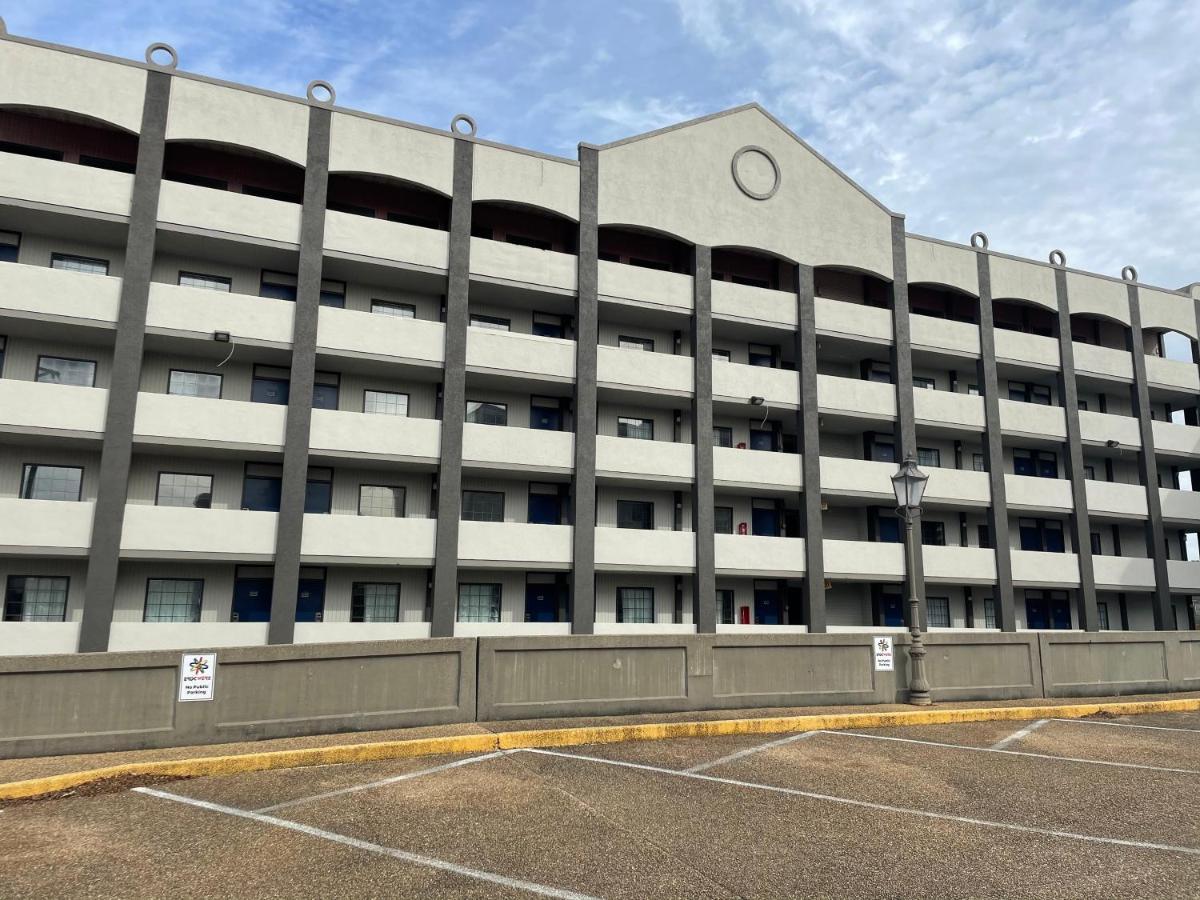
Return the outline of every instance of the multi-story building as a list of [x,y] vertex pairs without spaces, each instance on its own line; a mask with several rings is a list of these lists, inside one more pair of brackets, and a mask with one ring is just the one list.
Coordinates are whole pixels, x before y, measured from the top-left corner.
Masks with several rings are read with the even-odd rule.
[[[215,646],[454,635],[865,629],[901,626],[906,590],[914,590],[931,629],[1193,629],[1200,563],[1187,560],[1187,539],[1200,525],[1197,363],[1166,357],[1164,342],[1197,348],[1199,286],[1174,291],[1070,268],[1058,250],[1044,263],[994,252],[980,233],[965,245],[921,236],[755,104],[559,158],[483,140],[465,115],[444,131],[341,108],[324,82],[300,99],[181,72],[171,48],[151,48],[143,65],[4,34],[0,42],[0,580],[5,587],[2,653]],[[930,475],[915,567],[907,573],[889,477],[909,453]]]

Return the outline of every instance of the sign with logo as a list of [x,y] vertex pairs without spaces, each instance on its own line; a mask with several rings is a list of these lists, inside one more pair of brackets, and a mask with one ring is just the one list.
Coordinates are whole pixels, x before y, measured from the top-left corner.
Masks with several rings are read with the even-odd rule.
[[182,656],[178,701],[205,701],[214,699],[215,677],[217,663],[216,654],[186,654]]
[[873,641],[874,653],[874,671],[894,671],[893,637],[887,636],[876,636]]

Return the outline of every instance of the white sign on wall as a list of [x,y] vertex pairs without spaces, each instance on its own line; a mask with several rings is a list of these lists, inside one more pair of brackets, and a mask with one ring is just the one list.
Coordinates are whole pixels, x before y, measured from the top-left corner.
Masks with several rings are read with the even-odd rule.
[[203,701],[212,700],[214,696],[217,659],[215,654],[184,654],[182,658],[179,685],[178,701]]
[[876,636],[873,641],[874,653],[874,671],[894,671],[893,639],[889,636]]

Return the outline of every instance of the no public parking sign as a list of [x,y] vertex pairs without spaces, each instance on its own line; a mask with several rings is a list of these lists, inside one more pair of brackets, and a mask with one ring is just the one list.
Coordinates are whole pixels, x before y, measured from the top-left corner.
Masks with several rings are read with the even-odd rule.
[[215,690],[216,654],[186,654],[182,656],[178,701],[204,701],[213,699]]

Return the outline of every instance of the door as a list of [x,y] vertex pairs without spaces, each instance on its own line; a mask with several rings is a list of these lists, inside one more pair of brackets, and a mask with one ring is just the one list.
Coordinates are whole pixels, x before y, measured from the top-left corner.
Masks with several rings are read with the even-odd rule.
[[755,612],[755,624],[776,625],[780,624],[780,608],[778,591],[774,589],[762,589],[756,588],[754,592]]
[[320,579],[301,579],[299,583],[295,622],[322,622],[325,591],[325,581]]
[[1045,629],[1049,627],[1048,622],[1047,609],[1045,601],[1040,598],[1032,598],[1026,597],[1026,627],[1031,630]]
[[561,521],[561,504],[559,496],[554,494],[529,493],[528,522],[534,524],[541,524],[558,525]]
[[755,505],[752,511],[752,534],[760,536],[779,536],[779,516],[778,511],[773,505],[768,507]]
[[1055,629],[1069,630],[1072,626],[1072,622],[1069,599],[1065,598],[1052,598],[1050,602],[1051,627]]
[[240,622],[269,622],[272,594],[272,581],[268,578],[239,578],[235,580],[233,597],[231,621]]
[[888,627],[904,627],[904,606],[901,596],[896,593],[882,593],[879,598],[880,614],[879,620],[881,625]]
[[562,409],[558,406],[551,406],[539,403],[530,406],[530,427],[539,430],[561,431],[563,422]]
[[248,510],[279,512],[281,499],[281,478],[268,476],[256,476],[246,475],[243,484],[242,508]]
[[543,584],[527,584],[525,603],[525,622],[558,622],[559,598],[557,585],[550,583]]

